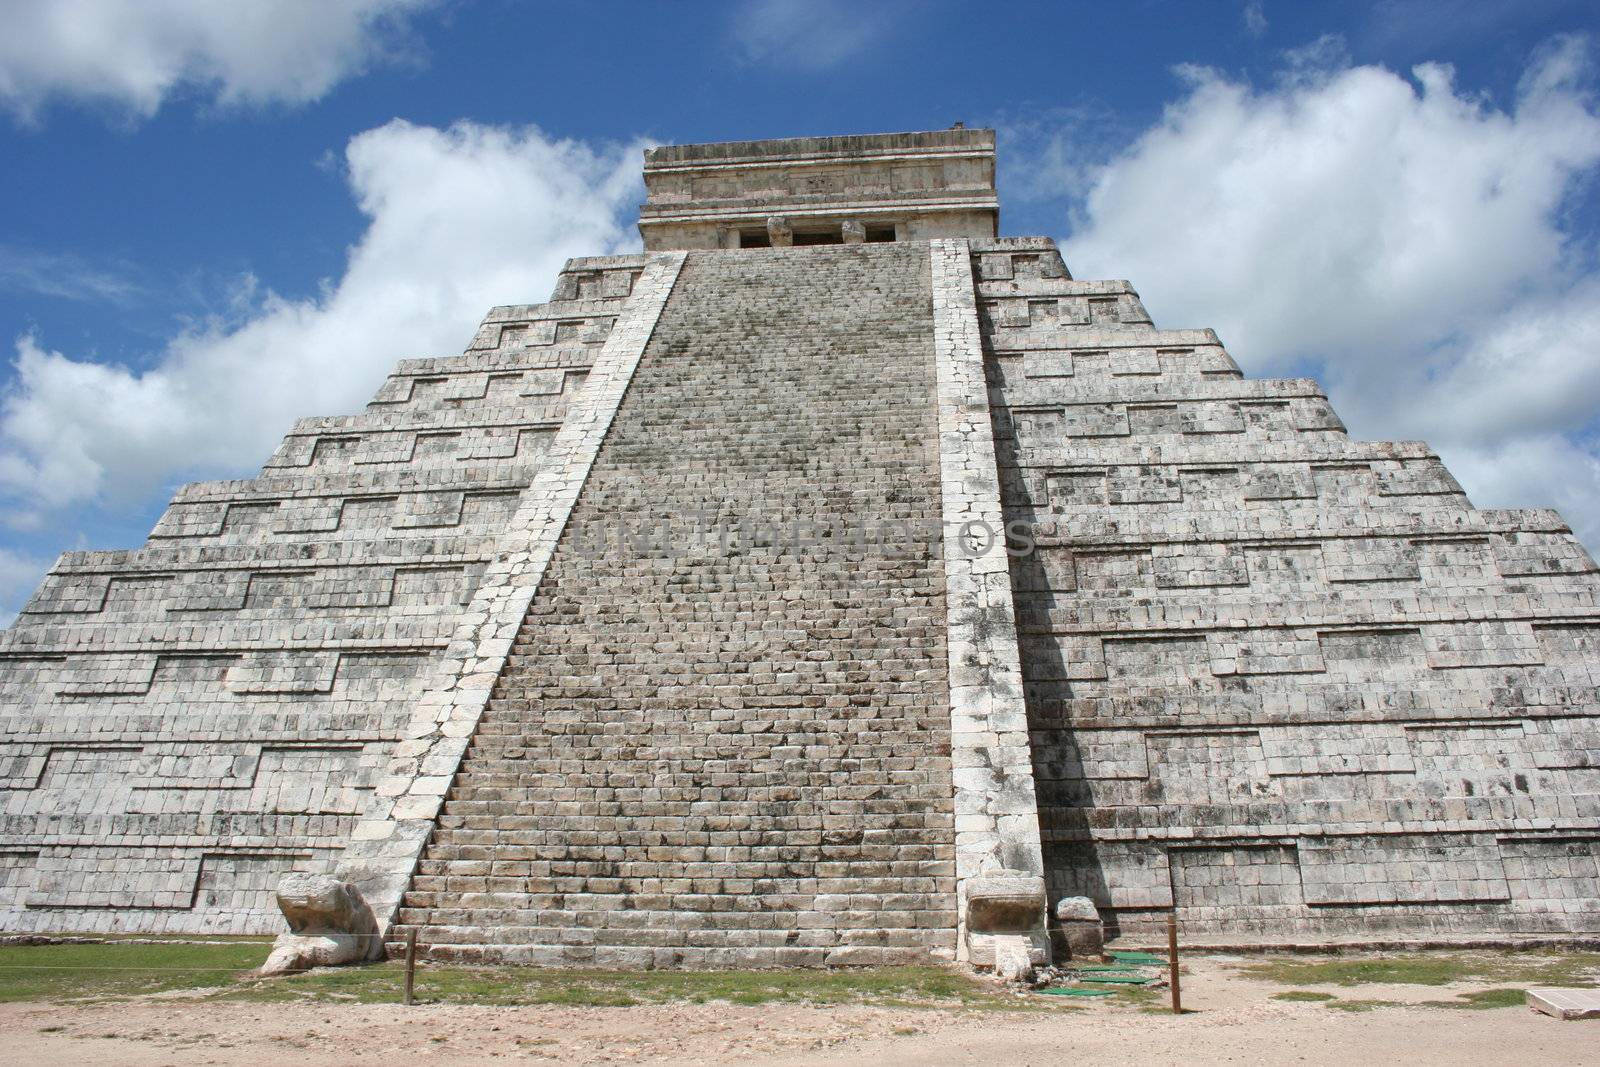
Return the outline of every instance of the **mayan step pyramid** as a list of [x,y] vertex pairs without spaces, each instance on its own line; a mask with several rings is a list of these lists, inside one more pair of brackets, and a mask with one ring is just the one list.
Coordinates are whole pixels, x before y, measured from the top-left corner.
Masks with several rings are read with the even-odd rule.
[[436,956],[604,966],[810,965],[992,959],[1012,938],[1043,955],[1064,899],[1090,897],[1113,932],[1139,931],[1175,910],[1186,932],[1244,938],[1562,935],[1600,928],[1600,573],[1554,512],[1476,510],[1426,444],[1352,441],[1312,380],[1245,380],[1213,331],[1156,329],[1128,282],[1074,280],[1049,238],[998,238],[992,132],[963,130],[666,147],[647,152],[642,254],[569,261],[550,303],[493,308],[463,356],[401,361],[363,413],[298,421],[257,478],[187,485],[138,550],[65,554],[0,643],[0,925],[7,931],[276,932],[273,887],[286,872],[333,872],[358,887],[390,939],[410,930]]

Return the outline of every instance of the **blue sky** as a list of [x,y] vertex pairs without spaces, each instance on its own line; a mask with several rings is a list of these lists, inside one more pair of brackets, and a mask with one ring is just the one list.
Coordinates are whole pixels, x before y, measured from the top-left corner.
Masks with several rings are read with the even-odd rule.
[[1285,2],[978,3],[811,0],[573,4],[410,0],[0,0],[0,344],[0,622],[10,616],[60,550],[139,545],[177,483],[253,473],[295,416],[358,410],[397,358],[458,352],[489,305],[543,300],[562,257],[630,248],[645,143],[987,125],[999,130],[1003,230],[1059,238],[1078,277],[1130,277],[1162,326],[1215,326],[1250,374],[1316,374],[1359,436],[1432,440],[1481,506],[1559,506],[1592,548],[1600,544],[1600,205],[1600,115],[1595,100],[1600,23],[1593,3],[1551,0],[1302,4]]

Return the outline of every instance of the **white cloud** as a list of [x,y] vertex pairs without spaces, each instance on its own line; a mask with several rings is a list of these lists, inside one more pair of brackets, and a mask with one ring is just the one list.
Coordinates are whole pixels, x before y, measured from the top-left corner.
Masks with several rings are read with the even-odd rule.
[[67,253],[54,253],[0,243],[0,289],[78,301],[102,302],[124,306],[132,302],[144,292],[143,286],[134,279],[132,269],[120,264],[113,268],[88,262],[81,257]]
[[1555,507],[1574,528],[1594,556],[1600,554],[1600,525],[1595,522],[1596,501],[1600,499],[1600,460],[1593,451],[1560,434],[1542,434],[1534,432],[1484,445],[1448,443],[1439,448],[1442,459],[1480,506]]
[[997,131],[997,178],[1002,204],[1012,207],[1040,204],[1057,210],[1064,191],[1083,189],[1097,173],[1097,164],[1139,134],[1140,127],[1128,123],[1110,106],[1097,100],[1070,106],[1035,106],[996,114],[989,122]]
[[1262,37],[1268,28],[1268,21],[1266,17],[1262,0],[1246,0],[1242,12],[1242,18],[1247,32],[1253,37]]
[[32,593],[47,570],[47,564],[28,556],[0,547],[0,629],[8,626],[15,618],[18,611]]
[[1335,40],[1297,51],[1274,88],[1254,88],[1207,69],[1186,69],[1187,91],[1156,124],[1093,175],[1066,245],[1069,263],[1079,277],[1130,277],[1163,326],[1214,325],[1247,370],[1258,375],[1315,366],[1351,429],[1364,438],[1427,437],[1461,468],[1458,475],[1479,506],[1535,506],[1556,502],[1590,545],[1600,545],[1600,491],[1592,437],[1600,404],[1600,275],[1571,232],[1568,208],[1596,174],[1600,158],[1600,119],[1588,90],[1588,45],[1571,37],[1554,42],[1532,61],[1508,109],[1494,108],[1479,94],[1456,89],[1448,66],[1416,66],[1412,81],[1379,67],[1347,65]]
[[491,305],[545,300],[563,261],[570,256],[605,254],[636,244],[622,220],[639,199],[640,145],[595,150],[571,141],[551,141],[535,128],[510,130],[463,123],[443,130],[396,121],[352,138],[345,153],[350,187],[371,224],[348,255],[344,274],[313,299],[246,295],[249,309],[241,321],[206,326],[174,338],[148,371],[72,359],[28,335],[17,342],[16,383],[0,405],[0,506],[14,526],[36,525],[57,509],[106,500],[135,501],[183,476],[245,473],[259,465],[297,416],[359,410],[398,358],[459,353]]
[[743,61],[813,72],[833,67],[867,50],[885,35],[902,14],[902,0],[879,0],[867,5],[848,0],[745,0],[732,17],[730,36]]
[[0,101],[23,121],[33,121],[41,108],[56,98],[106,104],[140,118],[154,115],[168,96],[185,88],[198,90],[224,105],[301,104],[318,99],[339,82],[396,55],[404,45],[407,19],[436,0],[0,0]]

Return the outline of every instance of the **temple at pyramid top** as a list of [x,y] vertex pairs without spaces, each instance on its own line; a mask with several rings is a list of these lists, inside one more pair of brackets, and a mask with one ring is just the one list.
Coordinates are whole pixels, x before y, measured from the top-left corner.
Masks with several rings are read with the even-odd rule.
[[951,237],[990,239],[998,234],[994,131],[958,127],[940,131],[819,137],[665,146],[646,151],[644,169],[648,201],[642,206],[639,227],[647,251],[885,242]]

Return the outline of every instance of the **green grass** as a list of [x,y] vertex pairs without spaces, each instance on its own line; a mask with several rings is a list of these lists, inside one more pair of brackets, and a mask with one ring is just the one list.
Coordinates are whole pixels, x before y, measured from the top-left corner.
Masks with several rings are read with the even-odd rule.
[[[1011,995],[949,969],[929,966],[838,970],[625,972],[427,964],[417,968],[416,993],[418,1001],[457,1004],[540,1004],[625,1007],[644,1004],[724,1002],[741,1005],[774,1003],[849,1004],[907,1007],[973,1007],[1012,1010],[1039,1010],[1039,1003]],[[364,967],[334,969],[277,979],[246,981],[219,997],[268,1002],[304,999],[391,1002],[401,998],[403,970],[392,962]]]
[[1600,969],[1600,953],[1560,953],[1530,952],[1429,952],[1313,959],[1282,957],[1244,966],[1239,971],[1245,976],[1287,985],[1331,985],[1400,984],[1434,986],[1466,981],[1484,981],[1571,986],[1593,984]]
[[1136,1006],[1142,1013],[1155,1014],[1163,1014],[1170,1013],[1170,988],[1165,987],[1157,988],[1134,986],[1117,986],[1115,997],[1106,999],[1107,1003],[1125,1006]]
[[1272,994],[1270,999],[1287,1002],[1324,1003],[1328,1008],[1350,1012],[1364,1012],[1378,1007],[1401,1006],[1453,1009],[1480,1010],[1522,1006],[1525,1002],[1524,990],[1517,988],[1492,988],[1460,994],[1452,1000],[1428,1000],[1409,1005],[1398,1001],[1366,999],[1342,999],[1328,993],[1311,990],[1289,990]]
[[0,946],[0,1002],[138,995],[230,985],[240,973],[261,965],[270,950],[269,943],[244,941],[203,945],[176,943],[136,944],[125,942],[102,944]]
[[1520,988],[1493,988],[1461,994],[1454,1000],[1431,1000],[1423,1002],[1424,1006],[1436,1008],[1467,1009],[1490,1009],[1525,1006],[1526,1000],[1525,991]]
[[1352,1013],[1361,1013],[1384,1007],[1404,1007],[1401,1002],[1377,999],[1353,999],[1349,1000],[1335,999],[1327,1002],[1327,1008]]
[[[1479,1010],[1522,1006],[1526,985],[1586,986],[1600,980],[1600,952],[1557,953],[1533,950],[1492,952],[1427,952],[1311,958],[1278,957],[1240,967],[1243,976],[1286,985],[1314,985],[1352,987],[1378,984],[1440,986],[1458,983],[1494,983],[1493,987],[1462,993],[1451,999],[1422,1000],[1408,1006],[1456,1010]],[[1366,1012],[1377,1008],[1409,1005],[1391,1000],[1336,997],[1316,990],[1294,989],[1271,994],[1273,1000],[1297,1002],[1324,1002],[1329,1009],[1348,1012]]]
[[1325,994],[1316,994],[1305,991],[1308,995],[1291,997],[1284,994],[1276,994],[1273,999],[1288,999],[1303,1000],[1322,999],[1329,1008],[1349,1012],[1364,1012],[1380,1007],[1416,1007],[1440,1009],[1484,1010],[1523,1006],[1525,1002],[1524,990],[1508,988],[1496,988],[1465,993],[1452,1000],[1430,1000],[1409,1004],[1397,1001],[1368,999],[1341,999]]
[[[415,991],[419,1002],[498,1005],[539,1004],[624,1007],[645,1004],[726,1002],[734,1004],[799,1003],[1049,1011],[1055,1006],[1038,998],[1017,997],[951,969],[933,966],[836,970],[624,972],[426,964],[418,966]],[[179,943],[0,946],[0,1001],[62,1001],[188,992],[203,998],[271,1003],[291,1001],[393,1003],[402,999],[403,967],[397,962],[331,969],[274,979],[262,979],[249,973],[265,960],[271,945],[259,941],[196,945]]]
[[[1079,1006],[1061,998],[1016,996],[952,969],[934,966],[827,970],[617,972],[423,963],[417,970],[416,997],[423,1003],[505,1005],[528,1004],[623,1007],[646,1004],[722,1002],[741,1005],[792,1003],[1046,1011]],[[263,941],[217,939],[210,944],[112,942],[80,945],[0,946],[0,1001],[66,1001],[163,993],[265,1003],[293,1001],[391,1003],[401,1000],[403,969],[397,962],[333,969],[266,981],[249,973],[263,962],[271,946]],[[1351,987],[1376,983],[1440,986],[1456,981],[1494,985],[1452,998],[1421,1002],[1423,1007],[1481,1010],[1522,1004],[1522,985],[1592,985],[1600,971],[1600,953],[1414,953],[1380,956],[1269,959],[1242,967],[1244,975],[1289,986],[1328,985]],[[1387,1000],[1349,999],[1298,987],[1272,994],[1279,1001],[1321,1002],[1338,1011],[1364,1011],[1395,1004]],[[1125,986],[1108,1002],[1149,1011],[1163,1010],[1168,991]]]

